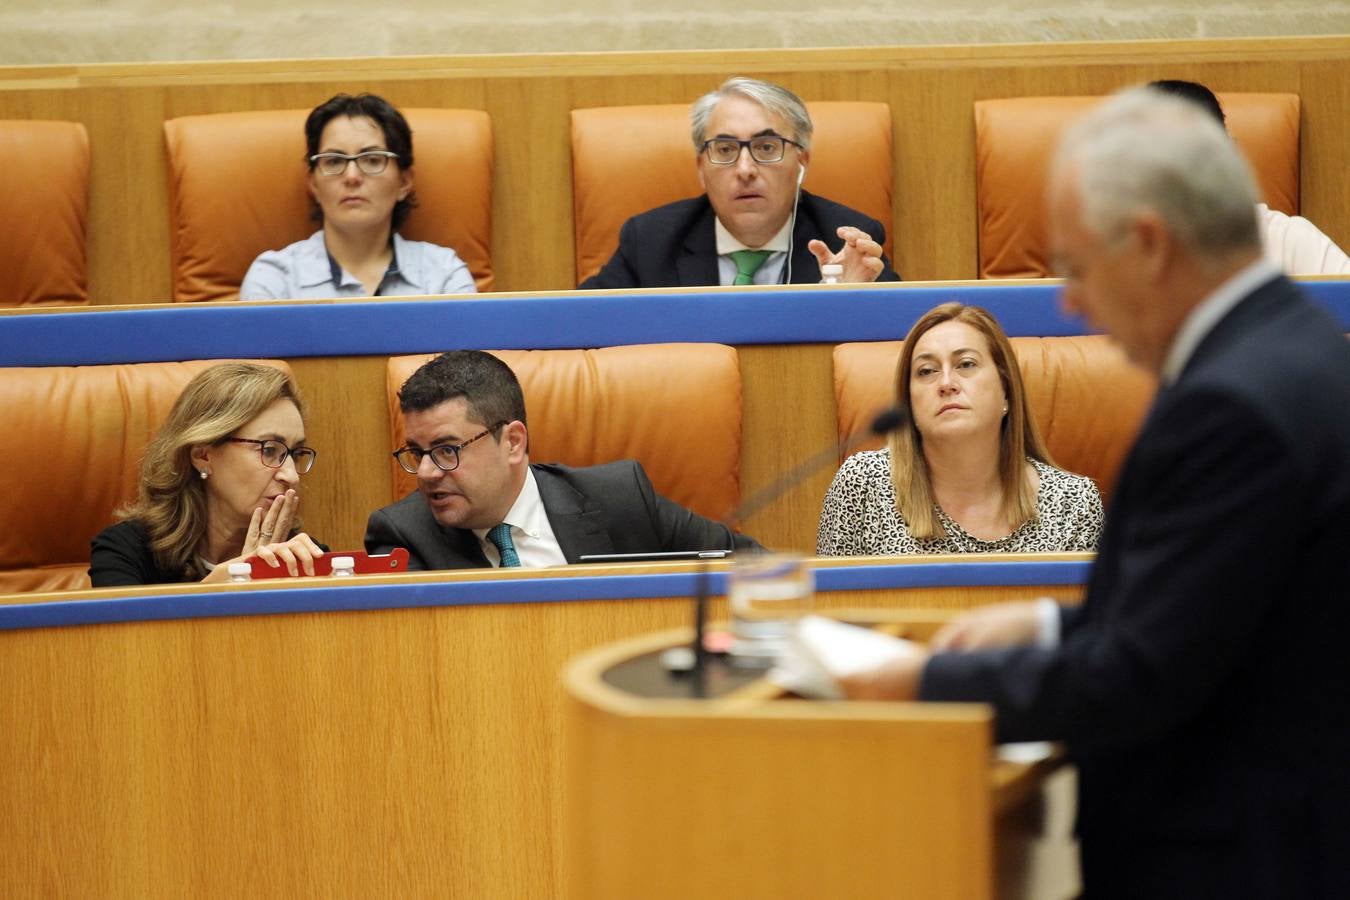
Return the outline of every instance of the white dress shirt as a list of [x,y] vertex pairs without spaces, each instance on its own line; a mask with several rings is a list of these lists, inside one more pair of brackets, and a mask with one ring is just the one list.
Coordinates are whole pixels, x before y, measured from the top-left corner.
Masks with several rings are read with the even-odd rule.
[[[549,522],[533,471],[527,468],[525,484],[502,522],[511,526],[511,537],[522,567],[529,568],[567,565],[567,561]],[[473,529],[484,552],[492,566],[500,568],[500,554],[497,548],[486,536],[490,529]]]
[[1256,208],[1266,258],[1290,275],[1350,274],[1350,257],[1326,235],[1307,219],[1300,216],[1290,216],[1271,209],[1263,203],[1258,203]]

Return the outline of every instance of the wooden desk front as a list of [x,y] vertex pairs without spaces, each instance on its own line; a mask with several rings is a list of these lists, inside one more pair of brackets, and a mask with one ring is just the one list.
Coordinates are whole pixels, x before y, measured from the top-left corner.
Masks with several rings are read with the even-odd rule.
[[[391,576],[341,585],[169,587],[0,598],[0,843],[13,850],[0,876],[0,893],[9,896],[359,896],[548,897],[560,894],[563,820],[560,750],[563,704],[557,676],[566,660],[591,647],[689,623],[694,574],[687,564],[622,569],[582,568],[524,573],[478,572]],[[1048,594],[1071,600],[1081,592],[1087,556],[1040,558],[833,561],[819,571],[821,607],[963,607],[992,600]]]

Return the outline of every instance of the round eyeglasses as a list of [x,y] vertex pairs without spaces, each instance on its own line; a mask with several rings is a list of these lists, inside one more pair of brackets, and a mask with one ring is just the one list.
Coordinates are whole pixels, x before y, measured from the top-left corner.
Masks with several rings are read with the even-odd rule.
[[309,162],[322,176],[340,176],[346,172],[349,163],[355,162],[360,172],[367,175],[377,175],[386,170],[389,160],[400,158],[397,153],[387,150],[372,150],[353,155],[331,152],[319,153],[309,157]]
[[257,445],[263,465],[272,468],[281,468],[287,458],[291,459],[298,475],[307,474],[312,468],[317,457],[317,450],[303,446],[291,448],[279,440],[265,440],[230,437],[225,440],[229,442]]
[[405,446],[393,452],[392,456],[396,459],[403,470],[411,474],[416,474],[423,458],[429,456],[436,467],[443,471],[452,471],[459,466],[461,450],[508,423],[500,422],[459,444],[437,444],[425,450],[417,447]]
[[788,144],[802,149],[802,145],[790,139],[774,134],[766,134],[743,140],[733,138],[719,137],[704,141],[701,149],[706,155],[710,163],[717,165],[731,165],[738,162],[743,149],[748,148],[752,159],[757,163],[768,164],[780,162],[783,158]]

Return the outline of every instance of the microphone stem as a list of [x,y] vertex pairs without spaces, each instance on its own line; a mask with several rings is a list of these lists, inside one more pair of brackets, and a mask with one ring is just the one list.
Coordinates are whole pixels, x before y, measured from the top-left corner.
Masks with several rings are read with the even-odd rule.
[[692,675],[691,691],[694,698],[701,699],[706,696],[706,671],[708,659],[704,638],[710,590],[710,578],[708,562],[705,560],[700,563],[696,601],[695,632],[693,644],[694,664]]
[[738,526],[751,516],[763,509],[788,491],[796,487],[810,475],[830,461],[845,455],[855,447],[876,435],[871,429],[865,429],[820,451],[792,468],[788,473],[754,492],[735,509],[729,519]]

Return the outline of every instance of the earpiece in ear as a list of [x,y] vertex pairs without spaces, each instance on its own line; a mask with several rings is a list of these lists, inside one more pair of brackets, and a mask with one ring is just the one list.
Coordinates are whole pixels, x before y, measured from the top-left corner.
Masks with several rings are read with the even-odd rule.
[[805,176],[806,170],[805,166],[799,163],[799,173],[797,179],[797,187],[800,188]]

